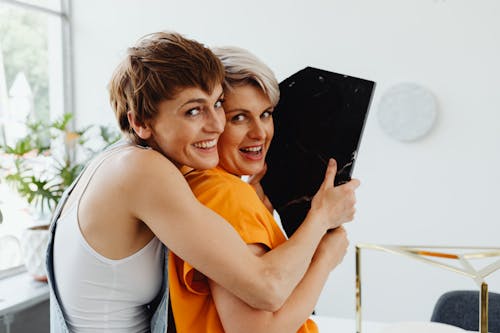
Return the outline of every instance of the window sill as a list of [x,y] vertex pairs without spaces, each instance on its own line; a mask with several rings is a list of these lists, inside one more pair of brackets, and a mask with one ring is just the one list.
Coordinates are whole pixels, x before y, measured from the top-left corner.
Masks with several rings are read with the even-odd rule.
[[13,267],[8,269],[0,270],[0,284],[2,280],[13,276],[21,274],[26,272],[26,269],[24,265],[20,265],[20,266]]
[[31,307],[49,299],[49,288],[47,283],[43,282],[35,281],[32,276],[25,272],[5,278],[0,280],[0,318],[9,314],[15,313]]

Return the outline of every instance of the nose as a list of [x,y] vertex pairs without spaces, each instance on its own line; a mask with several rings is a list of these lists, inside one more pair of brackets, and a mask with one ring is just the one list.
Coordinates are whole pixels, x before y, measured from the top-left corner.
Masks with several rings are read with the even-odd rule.
[[266,137],[266,132],[263,124],[259,121],[254,121],[256,122],[253,122],[251,127],[248,133],[249,137],[253,139],[260,140]]
[[208,113],[208,117],[207,121],[206,128],[209,132],[222,133],[224,129],[226,121],[224,112],[219,110],[213,109],[211,109]]

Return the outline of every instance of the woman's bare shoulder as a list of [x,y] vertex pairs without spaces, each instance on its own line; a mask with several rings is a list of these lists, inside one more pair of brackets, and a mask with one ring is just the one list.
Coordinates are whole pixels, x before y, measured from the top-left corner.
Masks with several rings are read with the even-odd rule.
[[153,186],[174,182],[174,183],[185,182],[184,178],[176,166],[166,157],[160,153],[152,149],[148,149],[132,146],[114,153],[110,158],[107,158],[99,169],[97,176],[111,188],[119,188],[126,191],[141,192]]
[[168,170],[175,170],[179,173],[177,167],[166,157],[157,151],[152,149],[142,148],[133,146],[118,153],[113,160],[114,167],[118,167],[128,172],[145,172],[159,170],[167,171]]

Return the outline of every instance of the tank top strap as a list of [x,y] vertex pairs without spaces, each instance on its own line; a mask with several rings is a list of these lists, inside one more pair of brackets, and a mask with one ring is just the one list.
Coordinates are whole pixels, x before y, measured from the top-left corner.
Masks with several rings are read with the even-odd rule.
[[70,195],[83,176],[89,174],[88,178],[79,196],[75,201],[79,202],[81,197],[85,191],[90,181],[101,164],[111,156],[124,149],[131,148],[151,149],[152,148],[136,145],[127,140],[122,139],[108,147],[86,165],[72,183],[64,192],[55,208],[50,221],[50,233],[52,234],[56,226],[57,222]]
[[82,171],[83,177],[85,182],[82,189],[75,200],[78,206],[81,198],[86,191],[90,183],[96,172],[103,163],[111,157],[117,153],[127,149],[132,149],[140,147],[125,143],[120,145],[114,145],[105,150],[93,160],[86,166],[87,172]]

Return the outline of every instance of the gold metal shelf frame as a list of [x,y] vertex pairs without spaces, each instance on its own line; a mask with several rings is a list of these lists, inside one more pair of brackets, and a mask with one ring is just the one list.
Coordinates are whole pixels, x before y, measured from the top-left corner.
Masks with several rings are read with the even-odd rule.
[[[361,249],[370,249],[405,256],[417,260],[472,278],[479,287],[480,291],[479,318],[479,323],[480,333],[488,333],[488,285],[484,279],[491,274],[500,269],[500,258],[479,270],[476,269],[471,265],[470,260],[500,257],[500,248],[494,247],[467,247],[437,246],[428,246],[384,245],[360,243],[356,245],[356,332],[361,333],[362,316],[361,297]],[[444,261],[455,261],[460,265],[457,266],[444,262],[437,261],[438,258]]]

